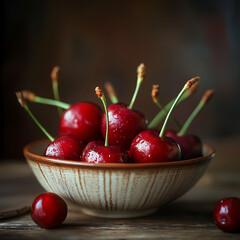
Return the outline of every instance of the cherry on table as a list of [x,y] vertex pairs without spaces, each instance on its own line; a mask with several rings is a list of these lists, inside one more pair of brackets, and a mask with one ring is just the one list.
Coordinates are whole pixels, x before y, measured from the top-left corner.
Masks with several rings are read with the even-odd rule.
[[31,217],[36,224],[43,228],[54,228],[60,225],[65,219],[67,215],[68,210],[67,206],[65,202],[61,197],[54,193],[48,192],[49,193],[44,193],[35,198],[32,205]]
[[214,217],[214,221],[217,227],[226,232],[240,232],[240,199],[236,197],[228,197],[230,198],[225,198],[219,201],[215,207],[213,217]]

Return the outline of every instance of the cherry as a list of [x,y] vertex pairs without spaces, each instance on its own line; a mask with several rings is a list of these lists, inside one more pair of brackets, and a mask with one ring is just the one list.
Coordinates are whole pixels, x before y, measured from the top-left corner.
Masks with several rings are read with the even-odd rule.
[[106,115],[106,131],[105,144],[101,141],[94,141],[89,143],[85,148],[82,155],[82,161],[92,163],[121,163],[128,162],[130,161],[129,156],[127,152],[122,152],[121,147],[119,146],[109,146],[108,142],[109,130],[109,125],[108,110],[106,104],[105,96],[104,95],[99,87],[98,86],[95,90],[97,95],[102,101],[105,109]]
[[35,198],[32,205],[31,217],[36,224],[43,228],[54,228],[60,225],[65,219],[67,215],[67,210],[68,212],[67,206],[64,200],[59,196],[57,194],[48,192],[49,193],[44,193]]
[[145,130],[137,135],[133,141],[130,148],[131,152],[131,158],[132,156],[134,162],[141,163],[148,163],[163,162],[180,160],[181,154],[180,148],[178,144],[173,140],[171,138],[165,137],[159,137],[157,132],[150,130]]
[[164,136],[174,139],[180,146],[181,148],[181,159],[184,160],[200,157],[202,156],[202,143],[199,137],[195,135],[190,135],[178,136],[178,134],[173,130],[167,130],[164,134]]
[[92,163],[126,163],[130,162],[130,159],[127,152],[122,152],[120,146],[105,146],[103,141],[93,141],[88,144],[85,148],[82,154],[82,161]]
[[85,142],[88,143],[89,141],[98,140],[102,139],[101,135],[100,126],[102,114],[102,110],[100,107],[93,103],[87,102],[80,102],[82,103],[77,103],[72,105],[63,113],[60,119],[59,128],[59,135],[69,135],[69,134],[74,136],[80,140]]
[[177,134],[174,130],[169,130],[164,133],[164,137],[165,136],[172,138],[176,141],[177,141],[181,148],[182,154],[182,158],[183,160],[190,159],[203,156],[202,155],[202,143],[199,137],[195,135],[190,135],[185,133],[193,120],[197,115],[209,101],[212,96],[214,92],[213,90],[207,90],[204,94],[200,102],[188,119],[183,126],[181,130]]
[[22,92],[17,92],[19,93],[16,93],[18,100],[21,106],[27,111],[34,121],[48,138],[51,142],[46,148],[44,154],[45,156],[59,159],[76,160],[80,160],[81,155],[85,145],[83,142],[78,140],[75,136],[69,135],[60,136],[54,140],[54,139],[38,121],[32,113],[28,107],[24,98]]
[[235,197],[231,197],[229,198],[225,198],[219,201],[215,207],[213,217],[214,217],[214,221],[217,227],[226,232],[239,232],[240,230],[240,199]]
[[181,91],[178,95],[171,107],[167,115],[159,135],[155,132],[151,130],[144,131],[137,135],[133,141],[130,148],[131,152],[131,156],[134,162],[141,163],[151,163],[160,162],[175,161],[180,159],[181,155],[181,151],[179,146],[172,138],[163,137],[166,125],[172,111],[179,100],[185,91],[191,87],[191,86],[199,79],[195,78],[190,80],[186,83]]
[[81,141],[80,141],[73,136],[69,135],[64,135],[57,138],[47,146],[46,150],[45,148],[44,156],[50,157],[58,159],[75,160],[79,160],[81,159],[81,155],[85,146],[85,144]]
[[[139,89],[145,75],[145,68],[144,64],[140,64],[137,71],[138,72],[138,76],[136,88],[131,102],[129,106],[123,103],[117,103],[113,104],[108,108],[109,118],[109,145],[119,145],[125,150],[129,149],[132,141],[137,134],[142,131],[146,129],[146,121],[143,113],[132,109]],[[105,137],[106,129],[106,114],[103,114],[101,122],[101,131],[103,136]]]
[[[129,109],[127,105],[123,103],[116,103],[108,107],[109,119],[109,144],[114,145],[120,145],[124,150],[129,149],[132,141],[137,134],[142,131],[146,129],[146,124],[144,115],[141,112],[134,110]],[[106,126],[106,116],[104,113],[102,119],[101,124],[101,128],[102,134],[105,138]]]
[[73,135],[78,139],[86,143],[90,141],[102,139],[100,128],[102,113],[102,109],[97,105],[93,103],[87,102],[76,103],[72,105],[62,102],[55,100],[40,97],[29,91],[21,91],[25,99],[35,102],[53,105],[65,109],[65,110],[61,116],[59,126],[59,136],[66,135]]

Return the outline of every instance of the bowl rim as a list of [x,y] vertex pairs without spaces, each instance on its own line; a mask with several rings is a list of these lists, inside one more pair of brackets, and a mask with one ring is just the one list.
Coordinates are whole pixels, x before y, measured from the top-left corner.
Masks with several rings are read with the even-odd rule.
[[209,145],[203,144],[203,149],[205,149],[209,152],[208,154],[201,157],[196,158],[192,159],[176,161],[167,162],[153,163],[96,163],[88,163],[80,161],[56,159],[49,157],[47,157],[33,153],[30,150],[32,147],[49,142],[49,140],[47,139],[40,139],[42,140],[35,141],[28,144],[23,148],[23,152],[25,157],[28,161],[31,161],[45,163],[53,165],[58,165],[75,167],[102,168],[119,168],[123,169],[141,168],[139,169],[145,168],[154,167],[152,168],[165,167],[179,166],[186,165],[199,164],[201,163],[210,161],[215,155],[215,150],[211,147]]

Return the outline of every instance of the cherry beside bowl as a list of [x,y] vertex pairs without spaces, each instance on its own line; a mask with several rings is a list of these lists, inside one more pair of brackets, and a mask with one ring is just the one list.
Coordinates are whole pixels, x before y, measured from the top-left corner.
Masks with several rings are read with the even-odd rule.
[[214,157],[215,151],[209,146],[205,145],[203,150],[204,156],[198,158],[180,161],[160,163],[150,163],[146,164],[142,163],[118,164],[95,164],[78,161],[54,159],[42,156],[43,152],[49,141],[45,140],[41,140],[36,142],[33,142],[24,147],[24,154],[28,163],[37,179],[46,191],[55,193],[61,196],[68,202],[76,204],[80,207],[83,212],[89,215],[100,217],[113,218],[127,218],[147,215],[157,211],[159,207],[181,196],[194,186],[203,174],[212,158]]

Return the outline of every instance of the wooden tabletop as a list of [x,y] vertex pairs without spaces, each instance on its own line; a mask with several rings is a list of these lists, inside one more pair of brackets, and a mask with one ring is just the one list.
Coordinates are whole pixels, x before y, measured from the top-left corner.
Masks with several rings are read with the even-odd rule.
[[[69,212],[66,220],[60,227],[50,230],[43,229],[36,225],[31,219],[30,213],[18,217],[5,219],[0,220],[0,239],[73,239],[212,239],[240,239],[240,234],[235,234],[225,233],[218,229],[213,222],[212,216],[214,207],[217,201],[224,197],[235,196],[240,197],[240,156],[238,152],[240,137],[235,138],[211,141],[206,142],[214,147],[217,152],[207,171],[198,183],[187,193],[182,197],[170,204],[160,208],[158,212],[150,216],[138,218],[117,220],[96,218],[84,215],[77,207],[69,206]],[[26,206],[30,206],[33,200],[36,196],[44,191],[39,184],[25,161],[19,160],[2,160],[0,163],[0,212],[20,208]]]

